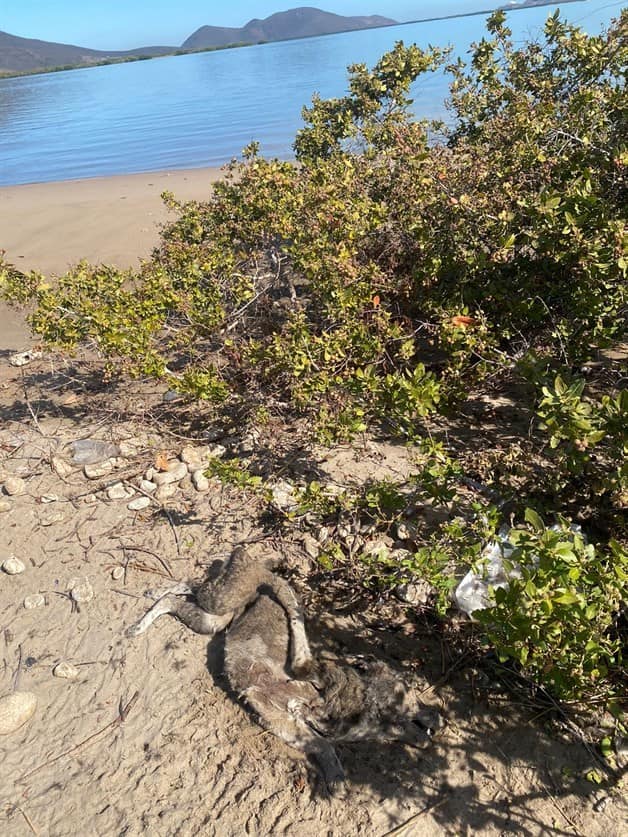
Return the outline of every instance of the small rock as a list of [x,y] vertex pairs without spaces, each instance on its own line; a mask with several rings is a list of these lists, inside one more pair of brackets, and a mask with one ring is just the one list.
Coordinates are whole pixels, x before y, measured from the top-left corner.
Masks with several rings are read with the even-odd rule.
[[111,575],[114,580],[120,580],[124,575],[125,571],[124,567],[120,566],[116,566],[118,567],[113,568]]
[[185,446],[181,452],[180,457],[181,461],[185,463],[189,466],[192,465],[196,466],[195,470],[204,464],[209,454],[209,448],[206,446],[201,447],[189,446]]
[[52,671],[54,677],[67,679],[76,679],[79,675],[79,669],[70,663],[66,662],[60,662],[55,665]]
[[10,366],[19,367],[29,364],[33,361],[42,357],[44,353],[34,349],[24,351],[12,354],[9,358]]
[[162,401],[165,403],[171,403],[178,400],[182,397],[180,393],[173,390],[169,390],[162,394]]
[[144,479],[148,481],[152,481],[157,473],[159,473],[158,469],[155,468],[151,466],[146,471],[144,475]]
[[396,527],[396,535],[398,540],[407,541],[415,541],[417,537],[418,531],[416,525],[410,522],[399,522]]
[[25,564],[20,560],[14,556],[11,556],[2,563],[2,568],[4,572],[10,575],[14,575],[23,573],[26,568]]
[[326,526],[321,526],[316,533],[316,539],[318,543],[323,545],[329,540],[330,534],[329,528]]
[[15,692],[0,698],[0,735],[9,734],[17,730],[33,717],[37,704],[37,696],[28,692]]
[[241,456],[247,456],[253,453],[258,445],[260,436],[258,432],[253,430],[244,436],[240,442],[236,445],[236,453]]
[[169,467],[167,471],[155,474],[153,481],[157,486],[165,485],[179,482],[186,477],[188,472],[187,466],[185,463],[178,461],[174,461]]
[[49,494],[45,494],[40,497],[40,502],[43,504],[48,504],[56,502],[59,500],[59,496],[55,494],[51,493]]
[[68,477],[74,470],[73,466],[65,459],[62,456],[56,455],[51,456],[51,467],[61,479]]
[[133,511],[139,511],[145,509],[151,505],[151,499],[145,496],[141,496],[134,499],[127,505],[127,509]]
[[210,485],[209,480],[205,475],[202,469],[192,471],[191,478],[192,482],[196,490],[200,492],[205,492],[209,490]]
[[227,451],[226,447],[220,444],[210,446],[208,450],[208,457],[215,458],[223,458]]
[[343,524],[337,526],[336,534],[338,538],[346,542],[350,537],[352,533],[351,528]]
[[23,495],[26,491],[26,484],[25,480],[19,477],[8,477],[4,483],[4,489],[5,493],[11,496],[16,496]]
[[147,479],[142,479],[140,483],[140,489],[145,492],[152,494],[157,488],[157,484]]
[[593,808],[594,812],[599,813],[604,812],[607,807],[610,799],[606,796],[600,798],[594,803]]
[[177,492],[178,488],[178,483],[166,483],[158,487],[155,493],[155,498],[160,501],[170,500]]
[[1,500],[0,501],[0,513],[2,513],[10,511],[12,507],[12,505],[9,501]]
[[98,498],[96,494],[91,493],[86,495],[85,495],[83,499],[83,502],[88,505],[94,504],[98,502]]
[[124,440],[118,443],[118,447],[119,455],[124,458],[131,458],[137,455],[138,449],[142,446],[138,441],[128,440]]
[[112,472],[114,465],[111,459],[106,460],[106,461],[94,464],[86,464],[83,469],[84,474],[87,479],[94,480],[106,476]]
[[271,490],[272,494],[272,503],[279,511],[288,512],[294,510],[298,507],[298,501],[295,495],[293,486],[285,480],[280,480],[272,486]]
[[321,546],[313,536],[305,532],[301,539],[305,553],[311,558],[315,560],[318,558],[321,550]]
[[122,483],[121,481],[110,486],[107,490],[107,497],[111,500],[123,500],[128,499],[133,496],[135,492],[129,487]]
[[73,600],[78,603],[86,603],[92,600],[94,596],[94,591],[88,579],[84,578],[85,579],[72,579],[70,582],[70,595]]
[[419,579],[415,581],[398,585],[395,589],[395,594],[398,599],[403,602],[415,606],[426,605],[434,589],[425,581]]
[[225,437],[225,432],[222,430],[214,428],[215,429],[207,429],[203,431],[201,435],[206,441],[211,442],[215,442]]
[[39,593],[27,596],[24,600],[23,605],[25,609],[34,609],[45,605],[45,599],[43,595]]
[[46,510],[46,513],[42,512],[39,522],[41,527],[47,527],[64,521],[65,517],[62,511],[56,510]]

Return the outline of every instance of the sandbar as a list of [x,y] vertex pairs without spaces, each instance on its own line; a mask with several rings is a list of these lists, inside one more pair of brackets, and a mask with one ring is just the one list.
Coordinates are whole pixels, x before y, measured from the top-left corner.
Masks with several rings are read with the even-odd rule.
[[[149,256],[152,249],[158,242],[160,225],[172,217],[160,198],[162,191],[172,191],[179,200],[202,200],[208,198],[212,183],[221,177],[221,168],[205,168],[122,175],[87,179],[0,187],[0,249],[6,250],[5,259],[23,271],[36,270],[48,275],[60,275],[83,258],[94,264],[104,263],[123,268],[138,266],[140,260]],[[32,339],[22,316],[0,303],[0,352],[26,348],[32,344]]]

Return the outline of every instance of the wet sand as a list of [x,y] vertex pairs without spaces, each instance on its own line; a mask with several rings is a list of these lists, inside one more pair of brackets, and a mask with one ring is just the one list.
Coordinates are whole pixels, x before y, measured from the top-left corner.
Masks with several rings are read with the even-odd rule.
[[[96,263],[107,263],[122,267],[136,266],[141,258],[147,257],[158,241],[160,225],[168,219],[169,214],[160,197],[163,191],[172,191],[180,200],[203,199],[207,197],[212,185],[220,176],[220,168],[199,169],[135,174],[81,180],[0,187],[0,248],[6,251],[5,258],[21,270],[38,270],[47,275],[63,273],[69,266],[83,259]],[[32,341],[22,317],[0,303],[0,351],[27,348]]]

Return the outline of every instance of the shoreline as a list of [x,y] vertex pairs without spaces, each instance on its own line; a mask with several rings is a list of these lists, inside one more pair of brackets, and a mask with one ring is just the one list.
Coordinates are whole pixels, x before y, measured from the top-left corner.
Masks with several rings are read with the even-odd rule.
[[[23,272],[35,270],[47,275],[59,275],[82,259],[95,263],[106,263],[121,268],[137,267],[141,259],[148,257],[159,239],[159,227],[172,216],[159,197],[163,191],[172,191],[179,200],[202,200],[208,197],[212,184],[222,177],[222,168],[210,167],[105,176],[95,178],[0,186],[0,250],[5,250],[4,259]],[[0,353],[28,348],[33,340],[21,314],[0,303]]]

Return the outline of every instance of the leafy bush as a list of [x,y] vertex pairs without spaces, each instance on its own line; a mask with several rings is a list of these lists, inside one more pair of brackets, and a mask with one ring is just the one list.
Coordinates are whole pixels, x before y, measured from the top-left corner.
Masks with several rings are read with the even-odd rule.
[[[93,344],[116,371],[158,377],[176,390],[241,418],[270,415],[278,402],[294,416],[307,416],[323,441],[349,438],[375,424],[410,441],[421,437],[430,414],[454,412],[471,391],[503,381],[530,384],[523,407],[536,412],[545,436],[532,439],[544,476],[518,485],[514,512],[529,504],[553,515],[586,506],[601,542],[595,549],[545,533],[518,542],[522,557],[540,549],[537,574],[497,597],[486,628],[500,649],[561,690],[576,691],[612,668],[616,646],[609,632],[620,606],[616,583],[621,547],[603,545],[622,534],[621,507],[626,498],[626,397],[615,380],[600,396],[577,379],[580,364],[625,334],[628,307],[626,89],[628,11],[603,33],[592,37],[552,16],[547,22],[543,42],[514,46],[502,12],[490,16],[487,37],[473,47],[470,62],[450,65],[452,128],[417,121],[411,114],[411,86],[421,74],[444,66],[447,53],[398,44],[373,67],[352,65],[347,95],[327,101],[315,96],[295,141],[295,162],[263,159],[254,144],[230,166],[206,202],[178,203],[171,194],[164,197],[178,217],[163,232],[160,245],[137,272],[81,263],[53,283],[36,274],[26,276],[0,261],[2,296],[16,304],[35,303],[30,326],[47,342],[71,351],[84,342]],[[415,480],[434,501],[451,502],[463,467],[451,453],[435,449]],[[472,530],[455,533],[451,525],[419,548],[413,567],[444,579],[447,556]],[[393,503],[394,492],[380,488],[370,495],[373,505]],[[556,613],[563,617],[575,613],[570,630],[557,630]],[[524,634],[538,638],[541,624],[548,635],[532,646]]]

